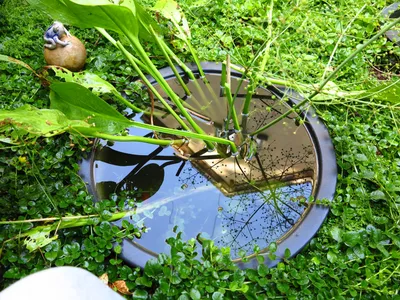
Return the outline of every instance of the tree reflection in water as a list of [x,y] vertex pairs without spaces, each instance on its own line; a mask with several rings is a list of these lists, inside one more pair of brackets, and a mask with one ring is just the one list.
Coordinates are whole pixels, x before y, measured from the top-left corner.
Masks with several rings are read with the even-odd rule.
[[[314,144],[306,127],[298,123],[299,116],[293,113],[285,119],[256,137],[258,151],[250,162],[232,156],[225,158],[216,152],[203,152],[204,146],[200,141],[192,140],[184,148],[176,149],[133,143],[116,143],[111,147],[104,145],[94,154],[93,179],[97,198],[109,198],[112,193],[122,193],[135,200],[138,214],[129,221],[142,224],[143,218],[148,231],[141,239],[133,242],[153,253],[167,252],[165,239],[175,234],[171,231],[176,224],[185,238],[194,238],[201,232],[205,237],[213,239],[218,246],[230,246],[232,258],[237,258],[240,251],[250,255],[257,244],[262,250],[271,242],[282,238],[301,218],[307,208],[302,200],[306,200],[315,193],[314,188],[318,167]],[[240,118],[241,124],[246,123],[246,131],[252,132],[274,119],[288,109],[286,103],[276,100],[268,90],[260,90],[253,101],[250,116]],[[215,104],[211,94],[203,98],[195,94],[186,101],[197,113],[206,116],[198,120],[199,124],[207,134],[218,135],[223,131],[226,112],[223,106]],[[155,124],[177,129],[176,121],[166,115],[154,119]],[[215,91],[219,91],[219,78],[209,74],[209,80]],[[153,133],[140,129],[131,129],[131,134],[151,137]],[[239,90],[236,104],[238,112],[242,104],[244,92]],[[137,115],[134,120],[149,122],[147,115]],[[156,108],[154,112],[161,116],[164,112]],[[232,80],[233,91],[239,82]]]

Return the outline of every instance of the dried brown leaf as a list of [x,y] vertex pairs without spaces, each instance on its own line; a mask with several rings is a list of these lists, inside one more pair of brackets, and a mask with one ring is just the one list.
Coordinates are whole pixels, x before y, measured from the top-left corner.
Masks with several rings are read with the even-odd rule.
[[114,290],[115,288],[117,292],[124,295],[130,295],[132,294],[129,290],[127,286],[125,281],[123,280],[118,280],[111,284],[111,286]]

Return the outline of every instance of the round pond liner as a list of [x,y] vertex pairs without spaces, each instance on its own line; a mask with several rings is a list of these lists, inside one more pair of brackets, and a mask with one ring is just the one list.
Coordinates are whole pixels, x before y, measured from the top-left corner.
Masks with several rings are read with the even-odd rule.
[[[165,239],[174,235],[173,228],[177,226],[184,239],[195,238],[201,231],[203,237],[213,240],[218,247],[231,247],[231,256],[240,268],[257,268],[258,262],[253,256],[254,246],[258,245],[269,267],[275,266],[283,257],[287,248],[293,257],[309,242],[321,226],[329,211],[329,207],[310,203],[309,199],[333,199],[336,187],[337,173],[335,153],[327,129],[309,107],[306,114],[291,113],[284,119],[256,136],[254,142],[258,151],[249,162],[233,157],[224,158],[217,151],[205,152],[200,141],[192,140],[182,148],[164,147],[139,143],[115,143],[110,145],[105,141],[97,141],[97,145],[89,158],[81,164],[81,176],[97,199],[113,198],[114,193],[124,195],[128,199],[124,204],[126,210],[137,205],[137,214],[126,219],[138,226],[145,226],[149,230],[139,239],[123,241],[121,258],[131,265],[143,267],[149,259],[156,257],[158,253],[170,253]],[[170,68],[160,69],[161,73],[176,93],[189,104],[192,115],[205,132],[211,135],[227,134],[232,140],[236,136],[233,130],[225,131],[226,101],[220,86],[221,64],[211,63],[201,63],[212,88],[206,87],[200,78],[196,83],[188,80],[183,71],[179,70],[193,94],[187,98]],[[282,87],[271,86],[267,88],[258,88],[251,103],[250,113],[247,118],[239,114],[239,121],[246,132],[252,132],[278,117],[302,98],[292,90]],[[232,93],[237,93],[235,105],[236,111],[240,112],[246,93],[247,82],[240,83],[241,73],[231,70]],[[156,104],[152,121],[156,125],[178,128],[178,123]],[[277,241],[276,260],[268,259],[268,244]],[[141,129],[130,129],[130,134],[152,137],[155,133]],[[133,119],[140,122],[150,123],[150,115],[136,114]],[[250,258],[246,263],[241,260],[243,254]],[[154,79],[153,85],[165,96]],[[188,65],[196,75],[196,65]],[[114,223],[120,226],[121,220]],[[163,138],[172,138],[164,134]]]

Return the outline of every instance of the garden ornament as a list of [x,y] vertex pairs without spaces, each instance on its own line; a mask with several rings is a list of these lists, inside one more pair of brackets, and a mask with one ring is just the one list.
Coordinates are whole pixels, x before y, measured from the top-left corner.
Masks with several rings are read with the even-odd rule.
[[84,44],[79,39],[72,35],[68,31],[61,22],[55,21],[46,31],[44,35],[44,39],[46,42],[44,46],[44,57],[48,65],[53,65],[62,67],[72,71],[81,71],[85,65],[87,53]]
[[49,49],[54,50],[52,49],[56,49],[56,44],[61,44],[59,45],[66,46],[70,44],[70,42],[68,41],[63,41],[59,39],[63,37],[62,36],[66,35],[69,37],[71,36],[67,29],[65,28],[63,24],[57,21],[55,21],[47,30],[44,35],[44,39],[46,43],[44,46]]

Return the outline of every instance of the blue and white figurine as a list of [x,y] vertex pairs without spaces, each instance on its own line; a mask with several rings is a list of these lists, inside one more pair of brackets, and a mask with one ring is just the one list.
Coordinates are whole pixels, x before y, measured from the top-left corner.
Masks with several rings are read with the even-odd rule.
[[60,38],[65,34],[69,37],[71,36],[67,29],[64,26],[61,22],[55,21],[47,30],[44,35],[44,39],[46,43],[44,46],[47,48],[52,50],[56,48],[57,44],[59,44],[65,47],[66,46],[70,44],[70,42],[68,41],[61,41]]

